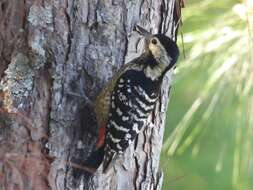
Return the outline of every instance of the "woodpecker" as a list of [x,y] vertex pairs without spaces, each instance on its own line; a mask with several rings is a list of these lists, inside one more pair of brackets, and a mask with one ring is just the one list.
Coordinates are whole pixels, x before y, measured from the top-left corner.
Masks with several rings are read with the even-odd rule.
[[103,161],[103,172],[106,172],[110,164],[114,160],[128,148],[131,143],[133,143],[137,136],[147,124],[148,117],[153,111],[158,98],[161,86],[162,80],[167,71],[171,69],[175,64],[179,55],[179,50],[176,43],[168,37],[162,34],[158,34],[152,35],[142,28],[136,25],[136,30],[145,37],[145,50],[143,54],[137,58],[131,61],[127,64],[117,73],[96,98],[95,107],[98,123],[100,127],[98,140],[96,150],[91,156],[89,160],[96,162],[97,167]]

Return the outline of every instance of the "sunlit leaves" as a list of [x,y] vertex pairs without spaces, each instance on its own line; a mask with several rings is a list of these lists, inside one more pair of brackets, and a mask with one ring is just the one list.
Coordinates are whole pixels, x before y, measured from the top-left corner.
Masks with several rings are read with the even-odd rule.
[[[175,93],[172,92],[172,97],[170,109],[168,115],[168,123],[176,125],[174,129],[169,131],[168,138],[165,138],[164,147],[164,152],[168,156],[180,157],[181,154],[186,159],[189,153],[192,159],[198,160],[200,166],[205,159],[206,164],[212,163],[213,171],[217,173],[223,172],[224,180],[229,178],[229,182],[234,189],[250,189],[253,181],[253,153],[251,149],[253,146],[253,121],[252,117],[253,109],[253,43],[251,34],[253,30],[253,0],[238,1],[234,0],[217,1],[211,0],[188,0],[183,13],[183,28],[181,29],[184,35],[184,42],[186,57],[181,57],[180,65],[176,69]],[[192,101],[187,110],[181,104],[187,103]],[[178,119],[177,113],[182,114],[177,110],[184,111],[184,115]],[[206,178],[208,184],[213,183]],[[206,156],[204,152],[209,152]]]

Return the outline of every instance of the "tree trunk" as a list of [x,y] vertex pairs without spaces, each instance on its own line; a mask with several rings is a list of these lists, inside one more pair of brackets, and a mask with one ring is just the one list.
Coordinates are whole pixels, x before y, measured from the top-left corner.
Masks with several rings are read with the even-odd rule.
[[162,182],[162,174],[159,170],[159,157],[161,149],[170,80],[171,73],[167,75],[164,81],[159,104],[156,108],[155,120],[139,135],[137,140],[116,163],[113,170],[104,176],[99,169],[93,178],[87,178],[83,171],[87,169],[83,163],[93,149],[96,141],[98,128],[93,109],[92,103],[100,90],[119,68],[125,63],[141,54],[143,41],[133,30],[135,24],[143,26],[154,33],[165,32],[169,36],[175,35],[178,15],[174,13],[176,4],[174,0],[138,0],[134,1],[116,0],[0,0],[0,96],[0,189],[23,189],[27,190],[34,189],[38,190],[51,189],[57,190],[74,189],[160,189]]

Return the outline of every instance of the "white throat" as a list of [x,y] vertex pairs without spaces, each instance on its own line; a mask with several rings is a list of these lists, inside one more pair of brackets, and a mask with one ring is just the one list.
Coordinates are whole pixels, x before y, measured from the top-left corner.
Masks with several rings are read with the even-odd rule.
[[158,80],[161,76],[165,70],[169,65],[170,64],[172,59],[170,57],[164,56],[165,57],[160,57],[158,60],[156,57],[156,59],[159,64],[153,67],[147,66],[144,70],[144,72],[146,76],[147,77],[154,81],[154,80]]

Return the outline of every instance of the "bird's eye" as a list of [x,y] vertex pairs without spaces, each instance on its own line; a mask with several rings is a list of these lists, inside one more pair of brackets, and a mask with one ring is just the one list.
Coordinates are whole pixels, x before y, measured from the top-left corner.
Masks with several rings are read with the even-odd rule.
[[156,39],[152,39],[151,42],[152,44],[156,45],[157,44],[157,40]]

